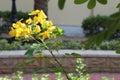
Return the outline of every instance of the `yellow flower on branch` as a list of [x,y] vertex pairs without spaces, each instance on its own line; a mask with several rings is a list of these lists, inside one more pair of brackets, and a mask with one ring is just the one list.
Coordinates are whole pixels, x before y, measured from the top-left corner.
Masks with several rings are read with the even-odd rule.
[[31,15],[36,15],[41,12],[39,11],[41,10],[35,10],[30,13],[28,14]]
[[41,30],[39,25],[36,25],[33,29],[33,33],[39,33]]
[[23,29],[21,28],[17,28],[16,31],[16,33],[15,37],[20,37],[24,35],[22,35],[23,33]]
[[13,37],[17,38],[17,39],[21,38],[22,39],[26,39],[26,37],[28,41],[28,37],[30,40],[31,36],[33,38],[41,39],[45,40],[49,38],[55,38],[60,32],[56,26],[53,26],[53,25],[52,21],[48,20],[47,21],[47,16],[45,14],[42,10],[35,10],[30,13],[28,14],[31,16],[33,16],[25,20],[25,23],[22,22],[23,19],[20,20],[15,23],[12,24],[12,27],[10,32],[9,33],[10,36]]
[[11,37],[15,37],[16,33],[15,29],[11,28],[11,32],[10,30],[9,34]]
[[28,24],[31,24],[32,23],[32,19],[30,18],[26,20],[27,25]]
[[33,32],[31,26],[28,26],[27,31],[28,29],[28,34],[33,34]]
[[48,28],[48,31],[52,32],[53,31],[57,28],[54,26],[52,26]]
[[[40,57],[44,57],[43,56],[42,50],[47,49],[51,54],[55,60],[59,65],[62,69],[63,68],[60,63],[57,59],[52,52],[51,47],[50,49],[47,43],[46,44],[46,39],[55,38],[57,38],[55,37],[61,35],[63,31],[55,26],[54,27],[52,21],[47,20],[47,17],[42,10],[35,10],[30,13],[28,14],[32,17],[28,18],[25,22],[22,22],[22,19],[18,21],[15,23],[13,23],[12,27],[9,33],[10,36],[22,41],[30,41],[32,40],[37,42],[32,44],[34,45],[31,45],[25,54],[28,57],[35,57],[37,61]],[[64,69],[62,70],[66,73],[64,70]]]
[[36,16],[34,16],[33,21],[35,25],[39,23],[40,21],[40,19]]
[[40,37],[41,35],[43,40],[44,40],[48,38],[50,38],[50,31],[45,31],[41,33],[40,32]]
[[47,17],[43,11],[42,9],[38,14],[38,18],[39,17],[43,19],[46,19]]

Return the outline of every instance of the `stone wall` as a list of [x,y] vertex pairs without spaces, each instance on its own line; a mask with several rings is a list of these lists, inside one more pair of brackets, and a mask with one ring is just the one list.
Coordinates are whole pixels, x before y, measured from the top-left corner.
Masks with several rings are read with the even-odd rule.
[[[53,72],[52,70],[44,71],[40,68],[42,68],[54,66],[58,66],[58,65],[54,60],[54,58],[49,55],[47,55],[43,58],[41,58],[32,64],[30,64],[28,63],[31,62],[32,62],[36,59],[34,58],[28,58],[23,55],[24,50],[20,55],[20,53],[18,50],[19,56],[18,54],[16,55],[15,56],[14,51],[7,55],[2,55],[8,52],[0,52],[1,53],[0,58],[0,73],[12,73],[16,71],[22,71],[27,72],[35,70],[39,72]],[[89,52],[89,54],[81,54],[82,56],[80,57],[84,58],[86,66],[87,71],[92,72],[120,72],[120,56],[115,54],[111,52],[111,53],[106,55],[104,54],[98,55],[96,50],[96,53],[97,55],[90,54],[90,52],[89,50],[87,53]],[[57,55],[56,56],[58,60],[59,58],[59,62],[60,61],[67,72],[74,72],[75,70],[76,58],[79,58],[77,57],[66,57],[62,55],[63,56]],[[23,62],[27,62],[27,64],[29,64],[30,65],[24,66],[22,65],[24,65]],[[17,66],[21,64],[22,66]],[[14,54],[12,55],[10,55],[12,53]],[[67,51],[62,50],[65,52]],[[17,52],[16,50],[15,54]],[[70,50],[69,52],[71,52]],[[94,54],[94,51],[93,52]],[[111,55],[112,54],[114,55]]]

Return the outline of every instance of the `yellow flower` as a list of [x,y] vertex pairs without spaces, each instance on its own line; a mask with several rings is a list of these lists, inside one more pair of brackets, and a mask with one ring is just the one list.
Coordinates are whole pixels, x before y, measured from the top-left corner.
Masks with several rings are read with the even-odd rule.
[[35,25],[39,23],[40,19],[36,16],[35,15],[33,21]]
[[18,28],[16,29],[16,33],[15,37],[19,37],[24,36],[22,35],[24,31],[23,30],[22,28]]
[[14,28],[19,28],[19,25],[15,23],[13,23],[12,26]]
[[23,31],[21,35],[21,36],[25,37],[26,35],[30,35],[32,33],[30,29],[30,28],[25,27],[27,28],[21,30],[23,30]]
[[43,21],[41,26],[43,27],[41,28],[47,28],[53,25],[52,21]]
[[39,25],[36,25],[33,29],[34,34],[35,33],[39,33],[41,30]]
[[[20,20],[15,23],[12,24],[12,27],[10,32],[9,33],[10,36],[12,37],[16,37],[17,39],[20,38],[24,39],[28,39],[32,36],[36,38],[39,37],[43,39],[43,40],[51,37],[51,38],[55,37],[54,38],[58,35],[56,35],[57,31],[59,32],[57,33],[62,33],[62,31],[58,30],[55,29],[57,29],[55,25],[54,27],[52,21],[49,21],[46,19],[47,17],[43,11],[41,10],[34,10],[36,11],[32,11],[32,12],[28,14],[33,16],[32,17],[28,18],[25,23],[22,23],[22,21],[23,19]],[[56,31],[55,33],[53,32]]]
[[31,24],[32,23],[32,19],[30,18],[26,20],[27,25],[28,24]]
[[33,34],[31,27],[32,26],[28,26],[27,31],[28,29],[28,34]]
[[43,40],[49,38],[50,36],[50,32],[49,31],[45,31],[41,33],[40,32],[40,37],[41,35]]
[[39,16],[34,16],[34,20],[33,18],[34,24],[39,24],[37,23],[43,24],[44,21],[45,23],[46,19],[42,18]]
[[52,26],[53,25],[52,21],[46,21],[46,26]]
[[47,29],[50,31],[54,31],[56,28],[56,26],[52,26]]
[[11,27],[11,32],[10,30],[9,35],[12,37],[16,37],[16,38],[24,36],[22,37],[28,37],[25,35],[29,35],[33,33],[32,32],[31,27],[28,26],[28,28],[24,23],[18,22],[15,24],[14,22],[13,27],[12,29]]
[[38,17],[43,18],[41,19],[46,19],[47,17],[43,11],[42,9],[39,14],[38,12]]
[[36,15],[41,12],[39,11],[41,10],[35,10],[30,13],[28,14],[31,15]]
[[42,19],[39,17],[38,16],[39,20],[39,22],[42,26],[43,24],[46,20],[47,19]]
[[[22,19],[18,21],[17,22],[12,24],[13,29],[14,28],[18,28],[22,25],[23,25],[22,21],[21,23]],[[26,24],[24,24],[24,25],[25,25]]]
[[11,28],[11,32],[10,30],[9,34],[11,37],[15,37],[16,33],[15,29]]

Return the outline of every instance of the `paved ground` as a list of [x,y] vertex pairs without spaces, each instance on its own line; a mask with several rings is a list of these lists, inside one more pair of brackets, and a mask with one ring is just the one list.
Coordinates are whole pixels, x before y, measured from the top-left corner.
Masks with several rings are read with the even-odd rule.
[[[91,74],[90,75],[90,80],[103,80],[101,79],[105,76],[108,77],[108,80],[120,80],[120,74],[118,73],[93,73]],[[23,79],[26,80],[32,80],[31,77],[32,79],[32,75],[30,74],[25,74],[24,76],[23,74]],[[51,73],[50,76],[50,80],[55,80],[55,75]],[[0,77],[6,76],[4,74],[0,74]],[[12,76],[9,74],[7,74],[7,76]],[[106,78],[105,80],[107,80]],[[113,78],[115,79],[112,79]]]
[[[120,73],[92,73],[91,76],[90,80],[102,80],[102,76],[103,77],[105,76],[109,78],[108,80],[120,80]],[[107,80],[106,78],[105,80]],[[112,79],[113,78],[115,79]]]
[[84,36],[83,29],[79,26],[75,26],[63,25],[59,25],[57,26],[61,28],[66,32],[64,32],[67,37],[76,37],[83,38]]

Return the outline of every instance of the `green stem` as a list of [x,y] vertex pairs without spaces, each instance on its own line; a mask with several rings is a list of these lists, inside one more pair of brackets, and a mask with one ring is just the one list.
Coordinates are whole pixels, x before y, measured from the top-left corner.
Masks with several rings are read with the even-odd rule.
[[39,44],[42,44],[32,36],[30,37]]
[[41,42],[45,45],[45,46],[47,50],[49,50],[49,51],[53,57],[54,59],[62,69],[63,73],[64,72],[67,79],[70,80],[69,75],[68,77],[67,73],[60,62],[58,60],[54,54],[53,54],[52,50],[49,49],[49,46],[48,48],[44,41]]
[[[47,50],[49,50],[49,51],[53,57],[54,59],[62,69],[63,73],[64,72],[67,79],[70,80],[69,75],[68,77],[67,73],[60,62],[58,60],[54,54],[53,54],[52,50],[49,49],[49,48],[44,41],[40,39],[41,41],[44,45]],[[33,37],[31,38],[36,41],[36,42],[42,44],[40,42]]]
[[62,70],[65,74],[68,80],[69,80],[69,78],[66,71],[65,70],[62,65],[55,56],[52,51],[49,50],[54,59],[59,65],[62,69]]

